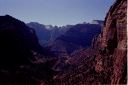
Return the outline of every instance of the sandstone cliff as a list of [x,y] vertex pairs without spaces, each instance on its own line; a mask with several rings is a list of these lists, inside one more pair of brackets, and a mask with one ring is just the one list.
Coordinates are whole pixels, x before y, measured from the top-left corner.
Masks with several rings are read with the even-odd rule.
[[[127,41],[127,26],[126,28],[127,20],[127,0],[116,0],[116,2],[111,7],[106,16],[102,33],[96,38],[93,39],[92,46],[93,50],[98,51],[97,54],[91,55],[74,55],[77,56],[84,56],[83,59],[83,61],[72,69],[64,73],[57,76],[56,76],[55,80],[55,84],[60,85],[95,85],[100,84],[98,85],[105,84],[126,84],[127,82]],[[57,84],[56,82],[57,80]],[[87,57],[88,56],[90,57]]]
[[127,37],[127,26],[126,28],[127,20],[127,2],[126,0],[117,0],[115,4],[112,6],[111,7],[105,19],[104,28],[102,34],[101,34],[100,53],[96,58],[96,60],[95,71],[100,73],[102,72],[107,73],[106,75],[106,79],[107,77],[109,81],[108,80],[107,84],[108,82],[112,84],[126,83],[127,67],[127,43],[126,45]]

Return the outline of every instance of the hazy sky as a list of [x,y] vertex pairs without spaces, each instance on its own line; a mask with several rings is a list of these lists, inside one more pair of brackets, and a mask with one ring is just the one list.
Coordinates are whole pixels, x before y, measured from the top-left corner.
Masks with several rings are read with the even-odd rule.
[[73,24],[84,22],[84,21],[89,22],[92,20],[97,19],[101,19],[103,20],[106,15],[106,14],[108,10],[115,0],[0,0],[0,15],[3,15],[8,14],[17,18],[27,23],[28,22],[38,22],[44,24],[60,25]]

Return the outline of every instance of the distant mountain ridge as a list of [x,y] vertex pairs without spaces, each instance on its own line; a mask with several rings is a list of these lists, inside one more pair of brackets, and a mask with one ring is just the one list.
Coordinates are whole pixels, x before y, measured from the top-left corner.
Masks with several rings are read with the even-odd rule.
[[51,37],[50,32],[48,29],[46,29],[45,25],[37,23],[38,22],[31,22],[26,25],[34,29],[38,38],[40,44],[43,45],[45,42],[46,44],[49,39],[50,41],[50,35]]
[[44,25],[37,22],[29,22],[31,23],[27,23],[27,27],[28,26],[34,29],[39,40],[39,43],[43,46],[49,42],[53,41],[58,37],[63,34],[71,27],[73,26],[71,25],[63,26],[61,27],[49,25]]
[[94,20],[89,24],[99,24],[103,26],[104,21],[102,20]]
[[92,42],[93,37],[97,36],[101,31],[102,26],[104,21],[100,20],[94,20],[90,23],[85,23],[85,22],[80,24],[72,25],[63,26],[61,27],[49,25],[45,25],[37,23],[38,22],[33,22],[27,23],[28,26],[34,29],[35,29],[35,31],[41,45],[46,47],[48,48],[56,54],[60,54],[61,52],[65,54],[65,52],[67,56],[67,54],[71,54],[74,51],[78,49],[81,49],[89,47],[91,44],[91,40]]
[[75,25],[72,27],[64,34],[60,36],[54,41],[53,42],[48,44],[48,46],[51,50],[52,51],[56,53],[54,54],[61,54],[62,52],[62,55],[61,56],[66,54],[67,55],[71,54],[72,53],[76,50],[83,49],[91,46],[92,39],[96,36],[101,32],[101,28],[102,28],[101,24],[93,24],[85,23],[87,24],[83,23],[85,24],[79,24]]

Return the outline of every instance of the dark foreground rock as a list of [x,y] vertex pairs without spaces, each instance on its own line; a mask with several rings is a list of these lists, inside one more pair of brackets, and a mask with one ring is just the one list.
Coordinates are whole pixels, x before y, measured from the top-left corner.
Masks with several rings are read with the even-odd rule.
[[12,17],[8,15],[4,16],[0,16],[0,85],[37,85],[37,83],[41,80],[47,81],[51,79],[55,71],[51,70],[52,66],[56,60],[55,58],[54,60],[54,55],[50,52],[39,45],[38,40],[33,29],[26,26],[23,22]]

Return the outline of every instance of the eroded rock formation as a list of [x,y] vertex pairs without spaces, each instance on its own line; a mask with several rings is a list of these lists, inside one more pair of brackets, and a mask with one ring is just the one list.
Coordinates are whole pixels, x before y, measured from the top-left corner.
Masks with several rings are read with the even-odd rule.
[[[93,40],[92,47],[94,50],[98,50],[99,51],[96,55],[90,56],[90,58],[86,59],[87,58],[84,54],[85,58],[85,61],[83,58],[83,61],[71,70],[67,72],[66,72],[62,75],[56,77],[57,81],[59,81],[61,84],[62,85],[84,85],[109,84],[126,84],[127,82],[127,42],[127,26],[126,28],[127,20],[127,0],[116,0],[116,2],[111,7],[105,19],[103,31],[98,37]],[[74,55],[77,56],[81,56],[83,55]],[[58,82],[57,83],[57,85],[59,85]]]
[[[103,33],[102,36],[101,45],[101,49],[105,50],[104,51],[104,52],[102,51],[101,57],[102,55],[102,59],[105,61],[102,61],[103,65],[102,64],[103,71],[107,71],[112,74],[110,76],[109,74],[111,84],[116,84],[123,83],[125,82],[126,84],[127,67],[126,69],[127,65],[127,43],[126,45],[127,39],[127,26],[126,28],[127,20],[127,1],[125,0],[117,0],[115,4],[111,7],[107,15],[105,20]],[[99,61],[98,59],[97,64]],[[112,65],[109,65],[110,64]]]

